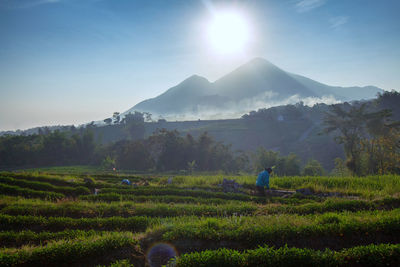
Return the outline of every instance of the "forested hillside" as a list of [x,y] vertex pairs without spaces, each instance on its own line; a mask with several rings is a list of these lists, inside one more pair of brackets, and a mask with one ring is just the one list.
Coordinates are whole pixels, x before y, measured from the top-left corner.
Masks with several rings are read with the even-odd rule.
[[[324,130],[329,126],[324,122],[331,112],[339,109],[352,115],[353,110],[362,109],[367,123],[368,114],[384,111],[386,124],[398,121],[400,117],[400,93],[393,91],[379,95],[377,99],[366,102],[343,103],[331,106],[324,104],[317,104],[312,107],[306,106],[301,103],[253,111],[239,119],[206,121],[168,122],[164,120],[152,121],[150,115],[137,112],[128,115],[123,119],[106,119],[107,125],[99,127],[92,123],[83,128],[66,127],[61,131],[51,131],[41,128],[38,134],[23,136],[5,136],[0,138],[0,166],[6,167],[23,166],[37,166],[75,164],[91,164],[100,165],[105,162],[125,169],[146,170],[183,170],[194,169],[208,171],[218,170],[233,171],[253,169],[259,156],[265,151],[274,151],[279,157],[288,158],[292,155],[296,155],[296,165],[303,166],[311,160],[318,160],[325,170],[331,171],[335,165],[335,159],[349,157],[336,137],[341,134],[339,128],[328,133]],[[370,132],[362,132],[365,140],[373,138]],[[209,157],[209,163],[204,163],[204,157]],[[365,125],[370,128],[375,125]]]

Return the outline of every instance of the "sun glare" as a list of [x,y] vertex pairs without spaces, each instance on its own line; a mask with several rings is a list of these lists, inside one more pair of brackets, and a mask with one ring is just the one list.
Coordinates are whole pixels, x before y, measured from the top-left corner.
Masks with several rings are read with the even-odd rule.
[[209,40],[212,46],[217,52],[222,53],[232,53],[239,52],[243,49],[249,38],[249,33],[248,26],[244,18],[239,13],[233,12],[224,12],[226,13],[221,13],[214,16],[213,19],[208,26],[207,32]]

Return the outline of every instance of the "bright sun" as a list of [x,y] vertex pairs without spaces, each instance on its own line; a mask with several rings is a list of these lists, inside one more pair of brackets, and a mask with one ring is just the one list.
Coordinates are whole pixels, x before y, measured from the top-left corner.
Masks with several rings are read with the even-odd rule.
[[249,38],[249,33],[248,26],[244,18],[240,14],[233,12],[224,12],[226,13],[221,13],[214,16],[213,19],[208,26],[207,31],[209,40],[214,49],[221,53],[232,53],[239,52],[243,49]]

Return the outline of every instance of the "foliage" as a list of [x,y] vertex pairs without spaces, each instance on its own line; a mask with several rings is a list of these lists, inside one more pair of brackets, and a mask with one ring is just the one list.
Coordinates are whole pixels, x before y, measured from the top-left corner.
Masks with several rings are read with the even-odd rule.
[[4,177],[0,176],[0,183],[5,184],[22,187],[23,188],[28,188],[36,190],[45,191],[55,192],[64,194],[65,195],[83,195],[91,193],[87,187],[80,186],[76,187],[59,186],[55,186],[49,183],[41,182],[30,181],[21,179],[16,179],[9,177]]
[[136,243],[136,242],[131,233],[109,233],[102,236],[95,236],[87,238],[86,237],[76,240],[72,243],[67,240],[51,243],[46,246],[40,247],[26,247],[12,252],[10,251],[4,250],[0,252],[0,266],[59,266],[67,264],[81,264],[85,262],[96,262],[96,259],[102,257],[107,253],[129,247],[133,247]]
[[29,198],[39,198],[53,200],[64,198],[65,196],[64,194],[53,192],[34,190],[27,188],[22,188],[18,186],[9,185],[1,183],[0,184],[0,194],[15,196],[21,196]]
[[378,111],[367,112],[368,104],[364,103],[358,106],[354,105],[353,106],[345,105],[343,108],[339,105],[333,105],[331,113],[326,114],[324,122],[326,126],[325,133],[340,132],[336,138],[337,142],[344,145],[344,149],[346,153],[347,159],[346,165],[351,172],[356,175],[393,173],[400,171],[398,163],[400,162],[400,133],[397,129],[399,122],[394,123],[390,121],[391,111],[386,109]]
[[68,230],[57,232],[48,232],[44,231],[39,233],[28,230],[29,231],[0,231],[0,245],[5,246],[20,247],[20,246],[29,244],[32,245],[38,245],[42,244],[44,245],[52,241],[59,240],[70,240],[83,237],[88,237],[98,235],[98,236],[108,232],[97,232],[93,230],[83,231],[85,230]]
[[45,134],[24,136],[4,136],[0,137],[0,166],[17,166],[30,165],[41,166],[73,164],[90,164],[95,152],[95,145],[93,133],[89,128],[85,129],[81,128],[79,133],[71,133],[56,131]]
[[155,225],[153,229],[148,230],[148,234],[151,238],[153,232],[162,237],[161,240],[165,242],[173,242],[174,240],[211,241],[216,242],[225,241],[236,243],[242,247],[253,248],[263,244],[273,244],[279,246],[286,244],[298,244],[299,239],[306,243],[318,238],[322,240],[330,240],[333,246],[342,242],[349,242],[353,245],[359,244],[359,239],[374,241],[379,236],[383,234],[393,235],[393,241],[398,242],[397,236],[400,232],[400,214],[398,209],[396,210],[380,212],[376,211],[371,212],[367,211],[352,213],[326,213],[321,216],[317,215],[302,216],[283,214],[274,217],[270,216],[236,216],[220,218],[199,218],[195,217],[183,218],[174,218],[171,225]]
[[[290,196],[261,198],[251,195],[256,179],[256,175],[205,175],[175,176],[170,179],[170,175],[133,175],[126,173],[106,172],[95,169],[79,167],[75,168],[52,168],[46,173],[36,171],[0,173],[0,184],[12,191],[0,196],[0,266],[59,266],[63,265],[82,266],[118,266],[145,265],[143,253],[159,242],[167,243],[181,254],[175,261],[180,266],[263,266],[272,264],[278,266],[309,265],[358,266],[398,264],[399,254],[398,245],[384,245],[379,243],[399,243],[400,229],[400,177],[395,175],[359,177],[323,177],[319,176],[295,177],[271,177],[270,183],[273,188],[288,189],[310,188],[317,196],[307,196],[297,193]],[[242,186],[242,193],[224,193],[219,185],[224,178],[233,179]],[[98,195],[88,194],[85,180],[90,181],[90,187],[100,188]],[[120,180],[127,178],[134,182],[136,186],[120,186]],[[57,194],[63,191],[68,197],[59,195],[62,199],[49,198],[47,194]],[[196,250],[202,250],[196,254],[182,254]],[[208,250],[222,246],[227,248],[214,251]],[[265,243],[275,247],[266,247]],[[86,190],[80,192],[82,186]],[[360,245],[366,246],[347,248]]]
[[338,252],[330,250],[321,251],[304,248],[291,248],[287,247],[275,248],[266,246],[251,250],[247,250],[242,252],[235,250],[222,248],[217,250],[208,250],[181,255],[168,266],[175,266],[179,267],[190,266],[202,266],[200,267],[213,266],[241,267],[250,266],[345,266],[395,266],[400,264],[400,245],[383,244],[377,245],[360,246],[348,249],[344,249]]
[[310,160],[306,165],[304,168],[303,173],[306,176],[321,176],[324,174],[324,170],[320,163],[316,160]]
[[83,218],[77,219],[66,217],[52,217],[28,216],[20,216],[22,215],[14,216],[0,214],[0,225],[2,230],[28,230],[33,229],[37,230],[58,231],[69,229],[74,230],[116,230],[120,231],[124,230],[135,231],[144,231],[149,225],[151,220],[146,217],[140,216],[126,218],[120,217],[96,218]]
[[254,168],[254,172],[260,171],[268,167],[273,167],[274,173],[280,176],[284,176],[289,175],[291,176],[300,175],[300,161],[297,156],[293,153],[291,153],[287,156],[279,156],[279,152],[269,151],[263,148],[261,146],[253,156]]

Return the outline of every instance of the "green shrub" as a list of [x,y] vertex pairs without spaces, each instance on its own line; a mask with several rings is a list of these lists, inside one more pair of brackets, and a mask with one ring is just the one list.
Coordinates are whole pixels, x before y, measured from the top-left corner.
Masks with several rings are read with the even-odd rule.
[[156,195],[154,196],[167,195],[186,196],[206,198],[216,198],[232,200],[249,201],[264,203],[266,202],[266,199],[261,197],[251,196],[246,194],[234,193],[212,192],[204,190],[196,190],[173,188],[146,187],[144,188],[130,189],[126,189],[122,190],[111,188],[106,188],[102,189],[102,193],[114,193],[121,194],[138,195],[149,196]]
[[0,252],[0,266],[64,266],[67,264],[73,264],[83,266],[92,264],[111,252],[119,250],[127,247],[133,250],[133,246],[137,244],[132,234],[126,233],[109,233],[102,236],[96,236],[75,240],[75,242],[61,241],[49,244],[43,247],[27,247],[11,252],[4,250]]
[[64,198],[65,196],[64,194],[53,192],[34,190],[27,188],[22,188],[18,186],[14,186],[0,183],[0,194],[15,196],[21,196],[29,198],[37,198],[53,200]]
[[18,247],[22,245],[30,244],[30,245],[34,244],[38,245],[39,244],[45,244],[52,241],[59,240],[69,240],[78,238],[83,237],[88,237],[96,235],[101,235],[107,232],[97,232],[93,230],[86,231],[80,230],[66,230],[59,232],[45,232],[47,231],[37,233],[32,231],[20,231],[16,232],[14,231],[10,231],[0,232],[0,246],[7,246]]
[[222,248],[217,250],[208,250],[184,254],[173,260],[169,266],[185,267],[193,266],[206,267],[216,266],[239,267],[264,266],[277,266],[281,267],[288,266],[385,266],[399,266],[400,262],[400,245],[381,244],[379,245],[372,245],[355,247],[337,252],[326,249],[325,251],[319,251],[303,248],[296,248],[282,247],[277,249],[269,247],[261,247],[257,249],[241,252],[234,250]]
[[29,181],[21,179],[15,179],[8,177],[0,177],[0,183],[17,186],[24,188],[27,188],[35,190],[46,191],[50,191],[60,193],[67,195],[76,195],[89,194],[90,192],[88,188],[81,186],[75,187],[59,186],[55,186],[49,183]]
[[47,218],[38,216],[13,216],[0,214],[0,229],[5,230],[33,230],[37,231],[41,230],[54,231],[59,231],[68,229],[83,230],[112,230],[117,231],[128,230],[134,232],[147,230],[146,229],[154,219],[152,220],[146,217],[138,216],[126,218],[120,217],[98,218],[86,218],[76,219],[65,217],[51,217]]

